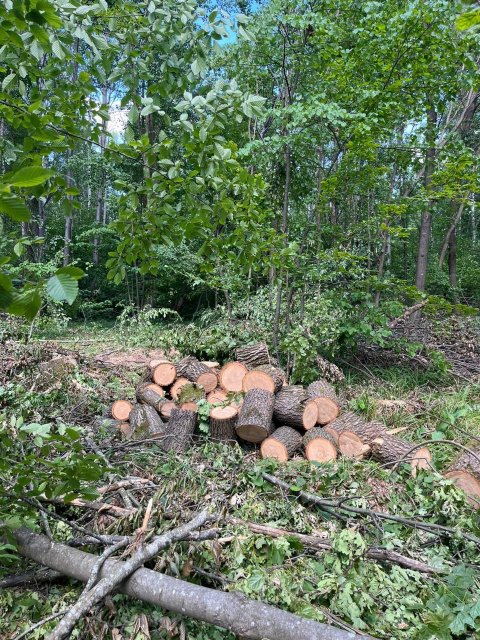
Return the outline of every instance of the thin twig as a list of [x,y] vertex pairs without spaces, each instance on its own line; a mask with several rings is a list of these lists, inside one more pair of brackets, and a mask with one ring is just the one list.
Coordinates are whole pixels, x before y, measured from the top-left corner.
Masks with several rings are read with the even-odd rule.
[[26,630],[20,634],[16,636],[13,640],[21,640],[32,632],[36,629],[53,620],[67,613],[69,609],[65,609],[58,612],[52,614],[43,619],[31,626]]

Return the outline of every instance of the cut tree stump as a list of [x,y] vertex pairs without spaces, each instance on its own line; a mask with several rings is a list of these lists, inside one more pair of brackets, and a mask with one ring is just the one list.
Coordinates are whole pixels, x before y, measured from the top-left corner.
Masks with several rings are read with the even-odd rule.
[[307,393],[308,397],[316,402],[318,411],[317,423],[323,425],[327,424],[336,419],[340,412],[340,404],[336,393],[333,387],[324,380],[318,380],[310,384],[307,389]]
[[302,445],[302,437],[299,432],[289,426],[284,426],[277,429],[266,439],[261,444],[260,451],[263,458],[274,458],[282,462],[286,462]]
[[249,442],[257,443],[261,442],[271,434],[273,430],[272,419],[274,400],[274,394],[264,389],[252,389],[245,394],[244,401],[240,409],[236,431],[238,436],[242,439]]
[[268,365],[262,365],[247,372],[243,380],[243,391],[247,392],[251,389],[257,388],[267,390],[273,393],[277,393],[284,385],[286,376],[281,369]]
[[315,401],[308,399],[305,391],[301,386],[295,385],[285,386],[279,391],[275,397],[274,410],[274,418],[280,424],[307,430],[313,428],[317,422],[318,410]]
[[423,447],[410,452],[415,443],[397,438],[386,433],[385,433],[371,442],[372,458],[386,466],[391,466],[400,461],[411,465],[412,469],[412,475],[415,476],[417,468],[426,469],[430,468],[431,455],[427,447]]
[[161,418],[155,409],[149,405],[136,404],[133,408],[130,414],[130,423],[132,430],[132,436],[136,439],[140,439],[154,435],[163,434],[165,430],[164,424]]
[[124,400],[118,400],[113,403],[111,410],[111,413],[113,418],[122,422],[129,420],[129,417],[133,407],[133,405],[131,402]]
[[140,403],[147,404],[153,407],[159,412],[161,404],[165,402],[164,397],[165,393],[163,389],[158,385],[154,384],[147,384],[141,386],[137,389],[136,394],[137,399]]
[[302,441],[305,451],[305,455],[308,460],[323,463],[335,461],[337,457],[337,446],[333,437],[323,429],[320,427],[310,428],[304,435]]
[[233,406],[227,406],[225,407],[216,407],[211,410],[209,421],[209,432],[211,439],[218,441],[236,441],[236,429],[238,418],[238,409]]
[[166,361],[158,363],[153,372],[152,377],[155,383],[162,387],[166,387],[171,385],[174,382],[177,375],[176,369],[174,364],[170,362]]
[[263,342],[236,348],[235,353],[236,359],[240,362],[246,365],[247,368],[253,368],[261,366],[261,365],[270,364],[270,358],[267,345]]
[[170,393],[171,397],[175,400],[177,400],[179,395],[182,388],[183,387],[189,384],[191,384],[189,380],[187,378],[183,377],[178,377],[173,384],[170,389]]
[[[468,452],[465,452],[453,462],[444,474],[444,477],[452,481],[455,485],[466,493],[468,502],[477,509],[480,508],[480,462]],[[480,459],[480,446],[472,450]]]
[[171,412],[170,418],[163,437],[158,445],[165,451],[173,451],[177,453],[184,453],[190,446],[197,421],[197,415],[195,412],[186,410],[179,408],[174,408]]
[[223,366],[220,371],[218,378],[221,388],[226,391],[235,392],[239,392],[243,390],[243,380],[248,370],[246,366],[239,362],[230,362]]

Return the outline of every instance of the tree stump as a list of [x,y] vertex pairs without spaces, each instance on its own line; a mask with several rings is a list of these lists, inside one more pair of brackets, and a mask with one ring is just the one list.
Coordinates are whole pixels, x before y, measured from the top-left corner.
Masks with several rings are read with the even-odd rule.
[[235,429],[237,425],[238,417],[238,408],[231,406],[225,407],[216,407],[211,410],[209,420],[209,434],[211,439],[217,441],[236,441],[236,433]]
[[313,428],[317,422],[318,411],[315,401],[307,399],[307,395],[302,387],[297,385],[285,386],[279,391],[275,397],[274,410],[274,417],[277,422],[288,426],[305,429],[307,430]]
[[264,389],[252,389],[246,393],[243,404],[240,409],[236,431],[237,435],[242,439],[249,442],[257,443],[261,442],[273,432],[272,418],[274,402],[274,394]]
[[324,380],[318,380],[310,384],[307,389],[307,393],[308,397],[316,402],[318,411],[317,423],[322,425],[327,424],[334,420],[338,417],[340,410],[340,404],[336,393],[333,387]]
[[337,448],[334,437],[318,426],[307,431],[303,437],[302,441],[305,451],[305,455],[308,460],[322,463],[334,461],[337,457]]
[[162,387],[166,387],[171,385],[174,382],[177,375],[176,369],[174,364],[168,361],[164,361],[157,364],[153,371],[152,377],[155,383]]
[[170,419],[166,428],[164,437],[159,442],[159,446],[166,451],[173,451],[177,453],[182,453],[187,450],[191,443],[197,420],[197,413],[179,408],[174,408],[171,412]]
[[111,414],[113,418],[122,422],[128,421],[133,405],[131,402],[124,400],[118,400],[112,403]]
[[230,362],[223,366],[219,373],[218,379],[221,388],[228,392],[239,392],[243,390],[243,380],[248,370],[245,365],[239,362]]
[[247,392],[251,389],[258,388],[267,390],[273,393],[277,393],[283,386],[286,378],[285,374],[281,369],[268,365],[262,365],[247,372],[243,380],[243,391]]
[[[480,462],[468,452],[465,452],[453,462],[444,474],[444,477],[452,481],[455,485],[466,493],[468,502],[477,509],[480,508]],[[480,446],[472,450],[480,459]]]
[[248,368],[255,368],[263,365],[270,364],[270,359],[267,345],[263,342],[241,347],[238,347],[235,351],[235,355],[237,360],[242,363]]
[[277,429],[266,439],[261,444],[260,451],[263,458],[274,458],[282,462],[286,462],[302,444],[302,437],[299,432],[289,426],[284,426]]

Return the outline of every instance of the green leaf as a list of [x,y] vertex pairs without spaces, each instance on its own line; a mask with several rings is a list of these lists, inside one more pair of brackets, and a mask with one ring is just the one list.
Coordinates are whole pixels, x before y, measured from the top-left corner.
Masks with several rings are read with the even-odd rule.
[[58,269],[55,275],[64,274],[68,275],[76,280],[78,280],[84,276],[84,272],[81,268],[74,266],[67,266]]
[[46,285],[46,291],[51,298],[56,301],[65,301],[72,305],[78,294],[78,280],[67,273],[61,273],[57,272],[54,276],[50,277]]
[[456,26],[458,30],[463,31],[471,28],[476,25],[480,24],[480,8],[462,14],[457,18],[456,22]]
[[0,193],[0,212],[6,215],[16,222],[28,222],[31,218],[31,213],[23,200],[14,194],[8,194]]
[[20,169],[9,179],[9,184],[16,187],[30,187],[42,184],[51,177],[54,173],[53,171],[39,166],[31,166]]
[[22,316],[31,321],[36,317],[41,305],[41,298],[37,289],[32,289],[19,293],[14,292],[12,295],[12,301],[7,308],[7,312],[15,315]]

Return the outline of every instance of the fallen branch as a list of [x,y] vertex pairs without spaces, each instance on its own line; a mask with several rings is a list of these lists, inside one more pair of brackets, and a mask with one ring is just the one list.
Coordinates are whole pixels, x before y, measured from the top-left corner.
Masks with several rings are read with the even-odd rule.
[[38,622],[28,628],[23,632],[16,636],[13,640],[21,640],[32,632],[36,629],[57,618],[65,614],[69,610],[65,609],[54,613],[44,618]]
[[[233,524],[246,526],[250,531],[275,538],[285,536],[294,537],[306,547],[322,550],[332,551],[332,543],[327,539],[323,539],[318,536],[307,535],[294,532],[256,523],[244,521],[236,518],[229,518],[227,521]],[[405,568],[432,575],[438,574],[442,572],[441,570],[433,567],[421,561],[409,558],[399,553],[379,547],[369,547],[365,552],[365,557],[382,562],[386,562],[399,565]]]
[[[361,640],[361,635],[343,631],[281,610],[275,607],[248,598],[239,593],[218,591],[164,575],[148,569],[140,568],[117,587],[118,591],[176,613],[227,629],[246,640],[297,640],[302,637],[311,640]],[[91,574],[98,557],[50,540],[44,536],[23,528],[14,533],[18,546],[19,553],[25,557],[59,571],[67,576],[86,582]],[[102,580],[128,563],[116,560],[108,560],[102,569],[101,574]]]
[[400,317],[396,318],[389,322],[388,326],[391,330],[396,327],[403,321],[427,305],[429,301],[425,300],[412,306],[406,309]]
[[64,576],[59,572],[50,570],[50,569],[41,568],[33,571],[29,571],[14,575],[4,577],[0,581],[0,589],[23,587],[29,585],[35,585],[56,580]]
[[322,498],[319,496],[303,491],[293,491],[288,483],[270,474],[262,473],[263,477],[269,482],[286,490],[305,501],[312,504],[319,506],[322,510],[326,510],[333,515],[337,516],[337,510],[345,511],[353,514],[366,516],[373,520],[378,519],[395,522],[414,529],[422,530],[440,537],[461,537],[480,546],[480,538],[451,527],[407,518],[365,508],[355,507],[343,504],[346,500],[353,499],[348,497],[340,498],[336,501]]
[[[68,637],[76,624],[94,606],[100,602],[120,584],[146,562],[153,558],[161,551],[177,541],[191,539],[194,532],[206,523],[210,522],[212,518],[205,510],[187,523],[153,539],[149,544],[140,546],[132,555],[128,561],[120,563],[114,568],[94,586],[90,590],[83,592],[76,604],[73,606],[48,637],[48,640],[62,640]],[[101,559],[97,559],[86,585],[91,584],[92,573],[98,570],[98,564]],[[205,535],[204,539],[210,536]]]

